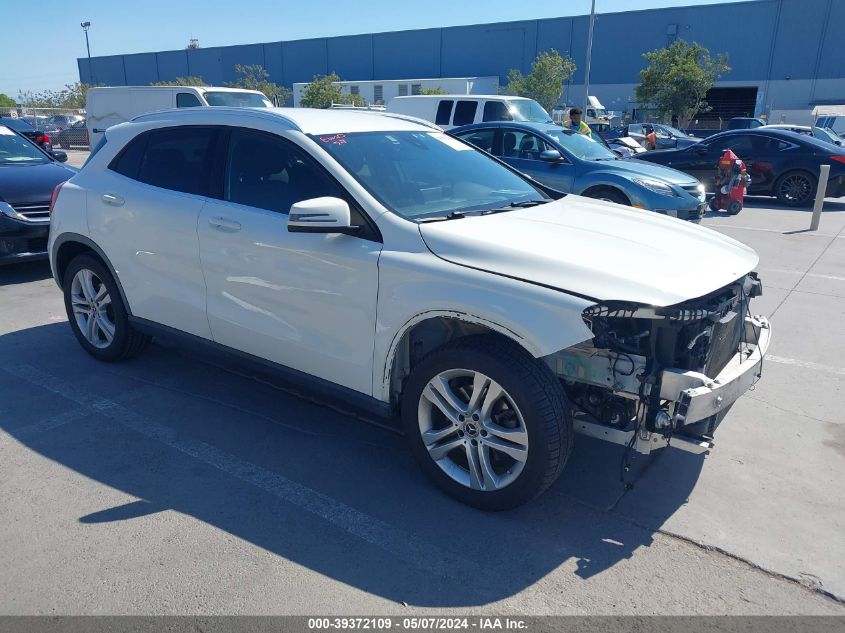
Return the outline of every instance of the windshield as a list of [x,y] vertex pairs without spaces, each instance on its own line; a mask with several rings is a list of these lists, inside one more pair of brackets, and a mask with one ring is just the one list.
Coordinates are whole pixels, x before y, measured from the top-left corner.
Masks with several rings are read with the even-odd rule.
[[508,101],[508,108],[515,121],[522,121],[544,123],[553,123],[552,119],[542,106],[534,100],[529,99]]
[[687,137],[688,135],[682,131],[676,128],[670,126],[664,125],[655,125],[655,127],[658,132],[662,132],[667,135],[671,135],[677,137]]
[[471,146],[440,132],[368,132],[314,136],[315,141],[341,164],[376,198],[389,209],[407,219],[416,220],[447,215],[453,212],[462,213],[500,208],[515,203],[547,200],[543,193],[521,177]]
[[610,150],[603,144],[594,141],[582,134],[577,133],[572,130],[559,128],[561,129],[551,129],[545,130],[545,134],[551,137],[569,153],[580,159],[593,161],[600,160],[607,160],[616,159],[617,155]]
[[212,92],[206,91],[203,95],[210,106],[247,107],[272,107],[272,103],[262,94],[247,92],[228,91]]
[[842,139],[830,131],[826,129],[818,127],[813,127],[813,135],[817,138],[824,141],[828,141],[834,144],[841,143]]
[[31,143],[22,137],[16,134],[4,126],[0,126],[0,164],[24,164],[43,163],[48,161],[45,155],[41,152]]

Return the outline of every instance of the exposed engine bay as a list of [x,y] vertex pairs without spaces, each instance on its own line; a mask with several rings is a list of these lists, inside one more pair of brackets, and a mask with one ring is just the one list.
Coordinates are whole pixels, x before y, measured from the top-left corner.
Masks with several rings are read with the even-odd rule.
[[583,319],[595,336],[590,340],[547,357],[547,361],[561,381],[572,406],[576,431],[636,448],[639,452],[647,452],[658,442],[678,438],[675,444],[694,452],[702,452],[712,447],[715,430],[736,399],[759,379],[764,355],[768,346],[770,327],[765,318],[750,316],[749,305],[752,298],[762,294],[762,285],[756,274],[752,272],[710,294],[675,305],[661,308],[621,302],[607,302],[588,307],[583,313]]

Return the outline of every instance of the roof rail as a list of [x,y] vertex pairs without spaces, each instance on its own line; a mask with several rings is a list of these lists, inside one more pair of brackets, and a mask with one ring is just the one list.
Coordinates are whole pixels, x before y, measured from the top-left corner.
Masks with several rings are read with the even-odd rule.
[[132,118],[130,122],[138,122],[164,120],[173,116],[186,117],[195,116],[199,113],[207,113],[210,109],[216,114],[248,116],[264,119],[272,118],[277,121],[281,119],[289,129],[301,131],[299,125],[283,113],[284,108],[250,108],[219,106],[207,106],[194,108],[173,108],[142,114]]

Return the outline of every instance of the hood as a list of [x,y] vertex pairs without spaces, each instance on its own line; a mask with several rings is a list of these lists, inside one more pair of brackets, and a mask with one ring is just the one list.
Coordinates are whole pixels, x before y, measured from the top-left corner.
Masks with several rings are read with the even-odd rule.
[[625,158],[609,161],[601,161],[596,164],[605,164],[615,173],[629,176],[630,177],[644,177],[656,179],[673,184],[680,185],[684,184],[699,183],[696,179],[688,174],[671,168],[638,159],[645,154],[637,154],[637,158]]
[[705,295],[736,280],[753,269],[758,262],[758,256],[751,248],[719,233],[684,221],[570,194],[559,200],[536,207],[484,216],[469,216],[465,218],[419,225],[422,238],[433,253],[450,262],[551,287],[603,301],[620,300],[655,306],[667,306]]
[[0,165],[0,200],[13,204],[41,203],[49,201],[55,186],[69,179],[75,174],[76,170],[54,162],[33,165]]

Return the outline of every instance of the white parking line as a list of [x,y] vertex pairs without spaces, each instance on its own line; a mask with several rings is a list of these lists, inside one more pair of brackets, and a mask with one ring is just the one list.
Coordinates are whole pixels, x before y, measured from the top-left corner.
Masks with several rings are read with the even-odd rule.
[[764,362],[768,361],[780,364],[791,365],[838,375],[845,375],[845,369],[838,368],[813,362],[771,355],[767,355]]
[[184,439],[173,429],[135,412],[113,401],[96,397],[75,385],[30,366],[7,366],[0,369],[84,406],[136,432],[192,457],[199,461],[322,518],[345,531],[392,554],[410,564],[439,576],[455,576],[457,570],[461,577],[474,578],[480,577],[480,566],[471,560],[441,549],[391,525],[297,482],[200,441]]
[[[762,267],[757,270],[763,272],[770,272],[782,274],[789,274],[800,275],[805,274],[799,270],[792,270]],[[818,273],[807,273],[803,276],[837,281],[845,281],[845,277],[833,275],[829,275]]]

